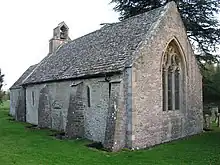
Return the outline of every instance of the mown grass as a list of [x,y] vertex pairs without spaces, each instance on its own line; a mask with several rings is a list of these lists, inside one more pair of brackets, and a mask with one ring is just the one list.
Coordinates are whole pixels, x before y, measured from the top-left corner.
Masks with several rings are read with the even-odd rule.
[[7,111],[8,112],[9,111],[10,101],[9,100],[7,101],[2,102],[4,103],[0,103],[0,110],[3,111]]
[[0,106],[0,165],[78,165],[184,165],[182,164],[191,165],[210,165],[208,164],[216,165],[220,164],[220,133],[219,128],[212,132],[209,132],[194,136],[184,140],[180,140],[158,146],[148,150],[141,150],[132,152],[130,151],[123,151],[116,153],[112,153],[100,151],[86,147],[89,142],[85,140],[67,140],[63,141],[55,139],[50,136],[51,131],[47,130],[26,129],[27,124],[9,120],[8,111],[8,103],[6,103],[2,106]]

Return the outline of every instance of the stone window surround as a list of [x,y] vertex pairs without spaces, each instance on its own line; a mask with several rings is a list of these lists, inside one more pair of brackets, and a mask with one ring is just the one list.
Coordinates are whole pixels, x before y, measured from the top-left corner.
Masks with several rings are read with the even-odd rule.
[[[185,85],[186,80],[185,75],[186,77],[186,65],[184,55],[180,45],[174,37],[169,43],[166,48],[165,50],[166,50],[162,57],[162,65],[161,69],[162,75],[161,73],[162,83],[162,108],[163,112],[167,112],[171,111],[175,112],[177,110],[180,110],[185,107],[183,107],[183,103],[186,101],[184,96],[186,96],[186,83]],[[171,73],[172,77],[172,83],[171,88],[172,94],[171,92],[172,99],[171,103],[172,107],[170,110],[168,107],[168,73]],[[179,88],[175,89],[175,71],[177,71],[179,78],[178,83],[179,81]],[[175,102],[176,100],[175,95],[176,89],[179,96],[179,103],[178,108],[174,108],[175,106]],[[170,72],[168,72],[169,68],[171,68]],[[165,85],[164,87],[164,83],[165,81]],[[166,92],[163,91],[165,90]],[[165,98],[163,97],[166,96]]]

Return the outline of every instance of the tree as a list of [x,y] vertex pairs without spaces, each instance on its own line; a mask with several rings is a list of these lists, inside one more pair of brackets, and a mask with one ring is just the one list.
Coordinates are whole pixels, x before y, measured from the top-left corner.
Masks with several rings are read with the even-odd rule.
[[220,64],[207,64],[207,63],[205,64],[207,69],[202,72],[204,78],[203,79],[203,98],[204,104],[208,105],[209,104],[213,104],[220,106],[220,72]]
[[2,91],[1,95],[2,93],[2,101],[5,101],[10,100],[10,94],[9,90],[7,91]]
[[[218,61],[215,53],[218,44],[220,44],[220,28],[219,23],[215,15],[215,14],[219,12],[220,8],[220,0],[174,0],[176,3],[186,29],[188,37],[196,49],[197,55],[198,62],[205,61],[210,63]],[[120,20],[126,19],[126,18],[140,14],[151,10],[165,5],[172,0],[112,0],[112,3],[117,3],[113,10],[120,12]]]
[[0,70],[0,103],[2,103],[2,99],[4,95],[4,91],[3,93],[2,88],[4,80],[4,78],[3,80],[4,76],[1,72],[1,68]]

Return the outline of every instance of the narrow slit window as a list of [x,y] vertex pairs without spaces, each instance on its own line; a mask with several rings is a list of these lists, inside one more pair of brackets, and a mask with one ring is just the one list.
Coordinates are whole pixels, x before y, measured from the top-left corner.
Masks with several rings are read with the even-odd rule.
[[109,83],[109,99],[111,96],[111,83]]
[[35,99],[34,92],[33,90],[32,93],[32,103],[33,107],[34,105],[35,100],[33,99]]
[[91,107],[91,101],[90,92],[90,88],[91,87],[87,86],[87,95],[88,107]]

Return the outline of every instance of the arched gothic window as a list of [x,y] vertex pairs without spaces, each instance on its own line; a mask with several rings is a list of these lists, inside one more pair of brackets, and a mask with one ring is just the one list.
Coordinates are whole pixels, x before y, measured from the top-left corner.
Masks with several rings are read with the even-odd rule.
[[174,44],[170,44],[167,49],[163,57],[162,69],[162,73],[163,101],[163,111],[174,110],[179,110],[181,106],[182,101],[181,98],[181,93],[183,92],[182,88],[183,74],[183,65],[181,55],[177,48],[178,47]]

